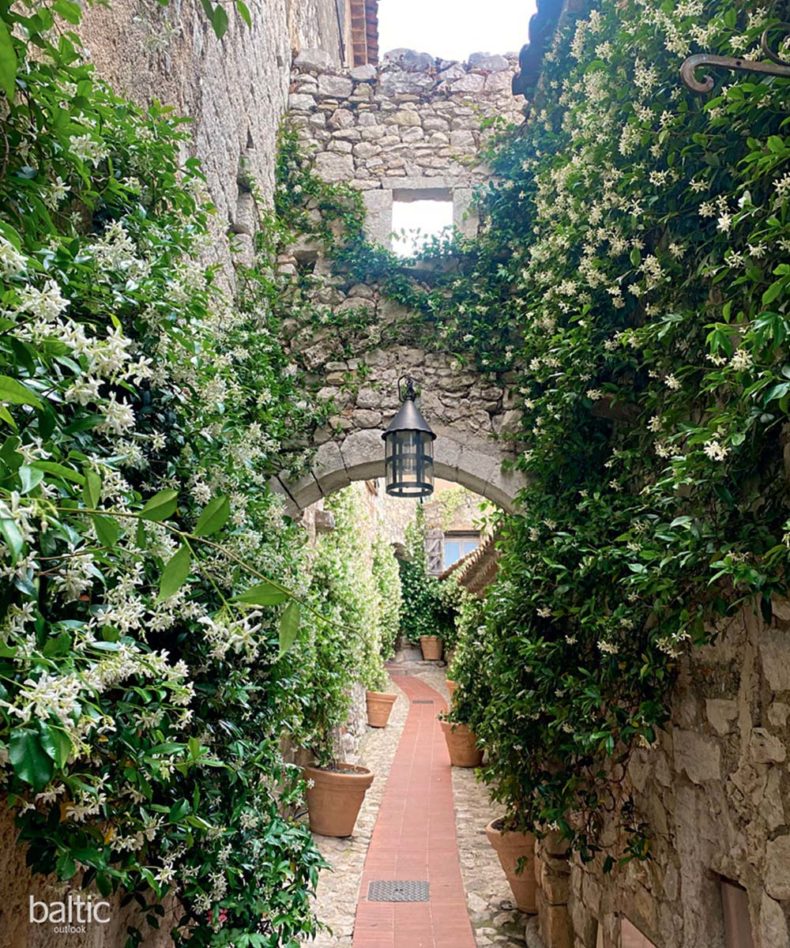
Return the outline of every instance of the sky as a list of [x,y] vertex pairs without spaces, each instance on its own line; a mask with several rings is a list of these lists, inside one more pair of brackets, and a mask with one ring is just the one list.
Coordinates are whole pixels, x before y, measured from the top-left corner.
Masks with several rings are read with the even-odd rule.
[[427,201],[399,202],[393,203],[393,231],[395,235],[391,248],[400,256],[407,257],[413,255],[428,236],[437,235],[444,229],[452,225],[453,210],[452,202]]
[[[472,52],[502,53],[517,52],[528,39],[529,19],[535,11],[535,0],[379,0],[379,47],[382,53],[392,49],[404,47],[445,59],[465,61]],[[416,202],[394,206],[393,231],[419,228],[424,235],[433,235],[452,222],[452,209],[438,202]],[[393,241],[393,249],[402,256],[410,255],[415,249],[414,238]]]
[[471,52],[505,53],[518,51],[527,40],[529,19],[535,11],[535,0],[379,0],[379,46],[382,53],[401,46],[447,59],[465,60]]

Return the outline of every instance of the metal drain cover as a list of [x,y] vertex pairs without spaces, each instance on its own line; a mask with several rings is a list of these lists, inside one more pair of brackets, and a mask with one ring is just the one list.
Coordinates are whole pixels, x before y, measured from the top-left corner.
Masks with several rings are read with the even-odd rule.
[[434,699],[415,699],[410,703],[415,704],[426,705],[430,704],[434,704]]
[[425,881],[370,881],[368,892],[368,901],[391,902],[424,902],[429,901],[429,883]]

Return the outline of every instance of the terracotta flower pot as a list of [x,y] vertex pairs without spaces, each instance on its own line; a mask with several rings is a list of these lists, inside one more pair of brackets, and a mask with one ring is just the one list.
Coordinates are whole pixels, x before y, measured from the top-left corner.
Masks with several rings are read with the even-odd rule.
[[[494,820],[486,828],[487,838],[497,854],[501,865],[510,885],[517,907],[525,913],[533,914],[537,913],[536,898],[537,885],[535,867],[535,836],[531,833],[504,831],[499,827],[501,820]],[[522,860],[523,870],[519,873],[516,868]]]
[[397,695],[383,693],[371,691],[366,691],[366,700],[368,723],[371,727],[382,728],[387,725],[393,704],[397,699]]
[[442,654],[442,640],[438,635],[420,636],[420,644],[424,660],[437,661],[441,660]]
[[440,721],[444,734],[452,766],[468,768],[481,766],[483,759],[483,752],[477,748],[475,735],[466,725]]
[[458,687],[456,682],[450,679],[446,679],[446,684],[449,694],[451,702]]
[[306,767],[302,773],[309,783],[306,796],[310,828],[316,834],[332,837],[347,837],[353,833],[356,820],[367,790],[373,781],[373,774],[366,768],[343,763],[338,765],[337,769]]

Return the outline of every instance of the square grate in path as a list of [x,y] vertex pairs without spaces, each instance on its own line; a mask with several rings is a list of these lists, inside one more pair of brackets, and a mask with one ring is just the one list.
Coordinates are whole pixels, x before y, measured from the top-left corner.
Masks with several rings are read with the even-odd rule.
[[425,881],[377,881],[369,882],[368,901],[389,902],[429,902],[429,883]]
[[430,704],[434,704],[434,699],[413,699],[411,703],[414,704],[426,705]]

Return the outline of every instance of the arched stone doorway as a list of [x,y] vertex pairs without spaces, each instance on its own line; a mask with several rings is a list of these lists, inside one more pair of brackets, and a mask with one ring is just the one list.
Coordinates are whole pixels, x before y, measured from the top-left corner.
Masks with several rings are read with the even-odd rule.
[[[285,497],[288,514],[295,515],[322,498],[357,481],[384,477],[384,449],[380,429],[351,431],[342,441],[328,441],[318,448],[310,473],[294,482],[278,478],[273,486]],[[445,429],[436,427],[437,437],[434,447],[435,476],[461,485],[493,502],[507,512],[516,510],[516,497],[524,482],[523,474],[502,470],[503,455],[487,450],[476,438],[460,441]]]

